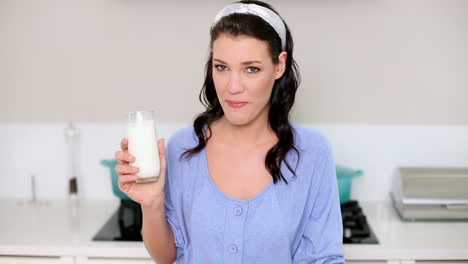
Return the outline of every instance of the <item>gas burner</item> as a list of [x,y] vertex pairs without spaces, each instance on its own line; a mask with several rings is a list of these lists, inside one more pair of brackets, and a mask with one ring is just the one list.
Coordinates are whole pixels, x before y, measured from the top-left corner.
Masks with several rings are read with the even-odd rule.
[[369,224],[362,210],[357,201],[351,200],[346,203],[341,204],[341,208],[343,228],[343,243],[351,243],[374,244],[378,244],[378,241]]

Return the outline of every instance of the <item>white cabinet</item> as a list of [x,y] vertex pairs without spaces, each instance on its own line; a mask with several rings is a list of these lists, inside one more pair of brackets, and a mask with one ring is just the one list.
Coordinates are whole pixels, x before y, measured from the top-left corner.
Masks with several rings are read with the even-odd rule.
[[0,255],[0,264],[74,264],[74,258],[72,257],[50,257],[28,256],[4,256]]
[[387,264],[387,261],[381,261],[375,260],[377,261],[367,260],[346,260],[346,263],[351,264]]
[[[416,264],[468,264],[468,260],[417,260],[413,263]],[[409,262],[408,264],[410,264]]]
[[91,257],[77,257],[76,260],[75,264],[156,264],[155,262],[150,259],[146,258],[111,258]]
[[468,264],[468,260],[346,260],[346,264]]
[[90,257],[64,257],[56,256],[48,257],[38,256],[22,256],[18,255],[12,256],[0,255],[0,264],[156,264],[152,259],[146,258],[112,258]]
[[400,261],[396,260],[360,260],[346,260],[346,263],[349,264],[401,264]]

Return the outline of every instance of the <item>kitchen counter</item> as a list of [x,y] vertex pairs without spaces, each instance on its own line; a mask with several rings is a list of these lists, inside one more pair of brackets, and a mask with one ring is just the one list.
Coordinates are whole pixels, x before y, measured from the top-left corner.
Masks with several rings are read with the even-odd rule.
[[[28,202],[3,198],[0,202],[0,210],[3,214],[0,218],[0,255],[56,256],[118,258],[139,258],[146,259],[150,258],[142,242],[131,242],[115,241],[111,242],[91,241],[94,235],[117,209],[119,205],[119,200],[105,201],[92,201],[80,200],[77,207],[73,207],[69,201],[49,201],[34,205]],[[468,222],[402,222],[389,203],[365,202],[360,202],[370,224],[377,236],[379,244],[373,245],[345,244],[344,248],[346,260],[468,260]]]
[[380,243],[373,245],[345,244],[344,249],[346,259],[375,260],[468,260],[468,221],[407,221],[401,220],[391,203],[375,202],[360,202],[360,203],[371,227],[374,231]]
[[0,200],[0,210],[3,214],[0,218],[0,255],[60,256],[125,257],[150,258],[142,242],[108,241],[91,241],[97,232],[117,209],[119,205],[119,200],[103,201],[90,201],[82,200],[78,201],[78,206],[73,207],[71,201],[61,200],[49,201],[34,205],[29,202],[14,200]]

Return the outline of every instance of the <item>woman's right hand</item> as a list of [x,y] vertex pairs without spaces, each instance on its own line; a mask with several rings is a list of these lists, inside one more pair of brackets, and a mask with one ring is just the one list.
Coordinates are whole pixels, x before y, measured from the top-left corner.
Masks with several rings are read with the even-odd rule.
[[164,186],[165,182],[166,160],[165,156],[164,138],[157,141],[159,151],[160,163],[160,175],[157,180],[152,182],[138,183],[134,182],[138,179],[138,173],[139,169],[129,164],[135,161],[135,157],[128,152],[128,139],[124,138],[121,142],[121,151],[116,152],[115,156],[118,163],[115,168],[118,175],[118,185],[121,191],[123,192],[134,201],[137,202],[143,206],[152,207],[157,207],[164,206]]

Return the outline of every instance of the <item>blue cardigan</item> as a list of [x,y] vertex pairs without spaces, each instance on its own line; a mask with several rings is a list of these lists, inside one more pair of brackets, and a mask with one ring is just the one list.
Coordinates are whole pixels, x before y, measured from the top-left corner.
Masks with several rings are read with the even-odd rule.
[[[166,218],[174,234],[177,251],[177,264],[193,264],[240,264],[337,263],[344,263],[342,247],[342,222],[334,159],[329,141],[320,132],[292,124],[295,144],[300,154],[299,162],[296,168],[296,177],[291,173],[284,163],[280,168],[288,183],[281,181],[271,184],[259,194],[247,201],[228,197],[213,183],[209,174],[205,149],[187,159],[180,159],[181,154],[186,150],[197,145],[198,141],[192,126],[181,129],[169,140],[167,148],[167,173],[165,189],[166,203]],[[286,158],[294,169],[298,158],[294,151],[290,151]]]

